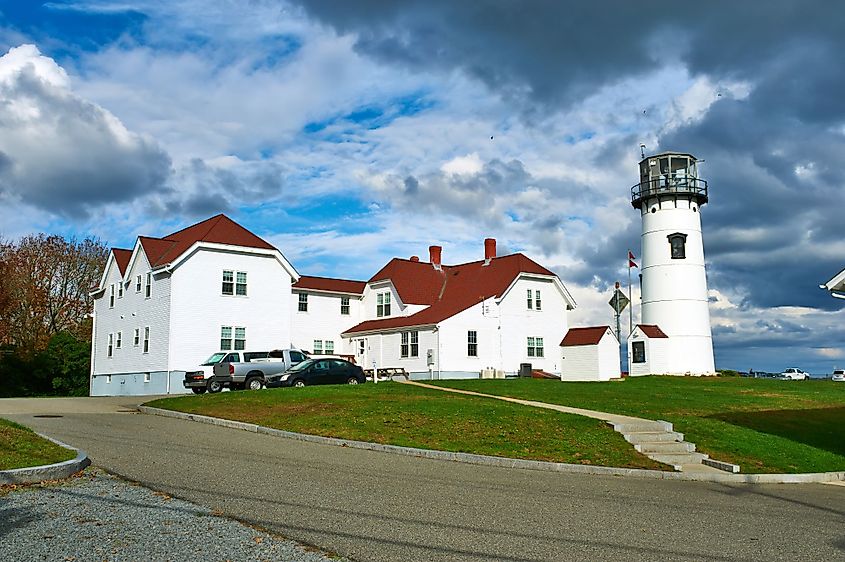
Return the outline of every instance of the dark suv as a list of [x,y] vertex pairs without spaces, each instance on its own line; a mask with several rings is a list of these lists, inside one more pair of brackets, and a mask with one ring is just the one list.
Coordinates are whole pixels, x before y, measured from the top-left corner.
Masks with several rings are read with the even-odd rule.
[[283,373],[266,377],[266,387],[270,388],[286,386],[301,387],[306,386],[328,384],[357,384],[364,383],[366,379],[362,368],[348,361],[341,359],[309,359],[294,366]]

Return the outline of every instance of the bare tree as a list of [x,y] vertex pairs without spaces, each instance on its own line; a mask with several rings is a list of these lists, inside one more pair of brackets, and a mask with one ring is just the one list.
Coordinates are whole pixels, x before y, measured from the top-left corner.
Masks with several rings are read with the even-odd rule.
[[51,336],[62,331],[70,332],[83,339],[89,339],[91,334],[84,331],[89,324],[85,320],[93,304],[88,293],[99,281],[108,253],[106,246],[96,238],[89,238],[79,241],[55,235],[40,234],[22,238],[16,243],[0,243],[0,342],[13,346],[21,354],[28,355],[44,349]]

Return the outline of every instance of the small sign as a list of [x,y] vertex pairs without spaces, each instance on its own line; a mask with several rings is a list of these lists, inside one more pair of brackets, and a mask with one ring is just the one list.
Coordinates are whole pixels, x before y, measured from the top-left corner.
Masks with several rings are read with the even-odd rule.
[[[609,302],[610,306],[615,310],[621,312],[630,302],[626,295],[620,290],[616,289],[615,293]],[[618,303],[618,309],[616,308]]]

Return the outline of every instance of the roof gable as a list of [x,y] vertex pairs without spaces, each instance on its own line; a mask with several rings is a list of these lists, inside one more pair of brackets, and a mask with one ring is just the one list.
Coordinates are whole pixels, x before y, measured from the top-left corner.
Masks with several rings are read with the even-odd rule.
[[369,283],[390,280],[396,289],[403,303],[429,305],[426,309],[409,316],[387,318],[362,322],[345,333],[350,333],[410,326],[416,326],[436,324],[489,298],[501,297],[521,273],[531,273],[558,278],[555,274],[522,254],[517,253],[492,259],[486,266],[484,260],[453,266],[442,266],[441,270],[437,270],[429,263],[394,258],[370,279]]
[[597,326],[593,327],[570,328],[561,342],[559,346],[568,347],[572,346],[593,345],[598,344],[606,334],[613,334],[608,326]]
[[132,250],[116,248],[112,248],[112,252],[114,255],[114,260],[118,267],[121,276],[125,276],[127,267],[130,259],[132,255]]
[[291,286],[295,289],[313,290],[318,291],[344,293],[362,295],[367,282],[361,281],[349,280],[311,276],[302,276]]
[[223,214],[219,214],[206,220],[168,235],[161,238],[139,237],[150,264],[154,268],[162,266],[174,261],[197,242],[205,242],[236,246],[273,250],[278,250],[273,246]]

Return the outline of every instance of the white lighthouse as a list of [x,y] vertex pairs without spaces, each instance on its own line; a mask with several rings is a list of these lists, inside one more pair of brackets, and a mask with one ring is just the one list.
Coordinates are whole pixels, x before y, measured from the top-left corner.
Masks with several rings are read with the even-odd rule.
[[698,177],[696,157],[684,153],[666,152],[645,158],[640,163],[640,182],[632,188],[632,205],[640,211],[642,220],[641,248],[642,304],[642,322],[632,333],[628,343],[630,374],[715,375],[700,213],[700,209],[708,200],[708,183]]

